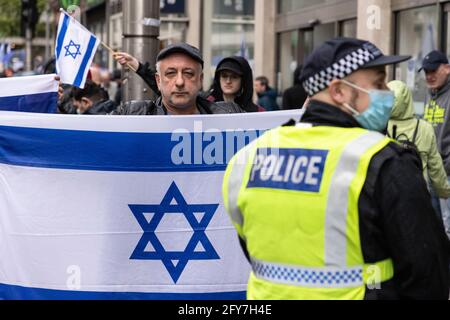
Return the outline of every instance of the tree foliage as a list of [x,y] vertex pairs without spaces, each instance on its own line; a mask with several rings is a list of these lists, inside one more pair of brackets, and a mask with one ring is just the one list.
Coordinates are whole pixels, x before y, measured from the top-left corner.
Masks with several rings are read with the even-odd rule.
[[[6,37],[15,37],[20,36],[21,30],[21,0],[0,0],[0,39]],[[48,0],[37,0],[37,4],[39,15],[44,11],[47,1]],[[37,26],[37,34],[41,30],[45,30],[45,28],[42,24]]]

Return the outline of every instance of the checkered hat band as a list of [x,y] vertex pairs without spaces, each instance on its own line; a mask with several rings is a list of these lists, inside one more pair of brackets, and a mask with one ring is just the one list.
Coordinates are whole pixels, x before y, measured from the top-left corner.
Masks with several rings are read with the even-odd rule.
[[363,267],[341,268],[305,268],[288,266],[262,262],[252,260],[252,266],[253,272],[256,277],[261,279],[280,284],[313,288],[351,288],[364,285],[363,278]]
[[359,49],[351,53],[326,69],[319,72],[304,81],[303,86],[310,97],[326,89],[333,79],[343,79],[369,62],[375,59],[375,57],[369,50],[363,49]]

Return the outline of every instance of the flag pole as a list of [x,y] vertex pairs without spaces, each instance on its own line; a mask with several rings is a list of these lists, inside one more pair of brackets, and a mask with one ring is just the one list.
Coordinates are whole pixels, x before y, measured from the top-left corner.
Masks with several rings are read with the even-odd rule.
[[[101,44],[114,56],[117,53],[114,50],[105,43],[102,40]],[[128,63],[126,63],[126,66],[130,68],[130,69],[136,73],[137,73],[137,70]]]

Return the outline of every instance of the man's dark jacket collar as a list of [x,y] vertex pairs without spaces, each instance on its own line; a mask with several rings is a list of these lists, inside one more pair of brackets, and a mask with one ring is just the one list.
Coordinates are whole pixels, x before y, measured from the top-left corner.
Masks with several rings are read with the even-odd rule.
[[341,110],[337,107],[326,103],[315,100],[311,100],[309,103],[301,120],[301,122],[306,123],[310,123],[317,126],[329,126],[347,128],[355,128],[353,127],[361,128],[361,126],[352,115],[348,114]]

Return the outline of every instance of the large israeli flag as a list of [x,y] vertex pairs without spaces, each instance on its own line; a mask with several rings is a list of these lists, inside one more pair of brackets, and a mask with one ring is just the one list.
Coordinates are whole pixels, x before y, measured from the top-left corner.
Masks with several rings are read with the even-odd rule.
[[292,118],[300,118],[298,111],[288,112],[231,115],[168,117],[147,117],[36,115],[0,111],[0,298],[11,299],[244,299],[250,268],[239,245],[237,235],[224,209],[221,191],[223,175],[227,162],[237,150],[257,137],[265,130],[282,124]]
[[98,47],[100,41],[74,18],[68,15],[65,11],[61,11],[58,27],[55,50],[56,60],[56,69],[62,83],[69,84],[77,87],[84,88],[85,83],[89,69]]
[[48,113],[55,113],[57,108],[57,99],[58,83],[55,79],[55,74],[46,75],[7,78],[0,79],[0,110],[25,112]]

